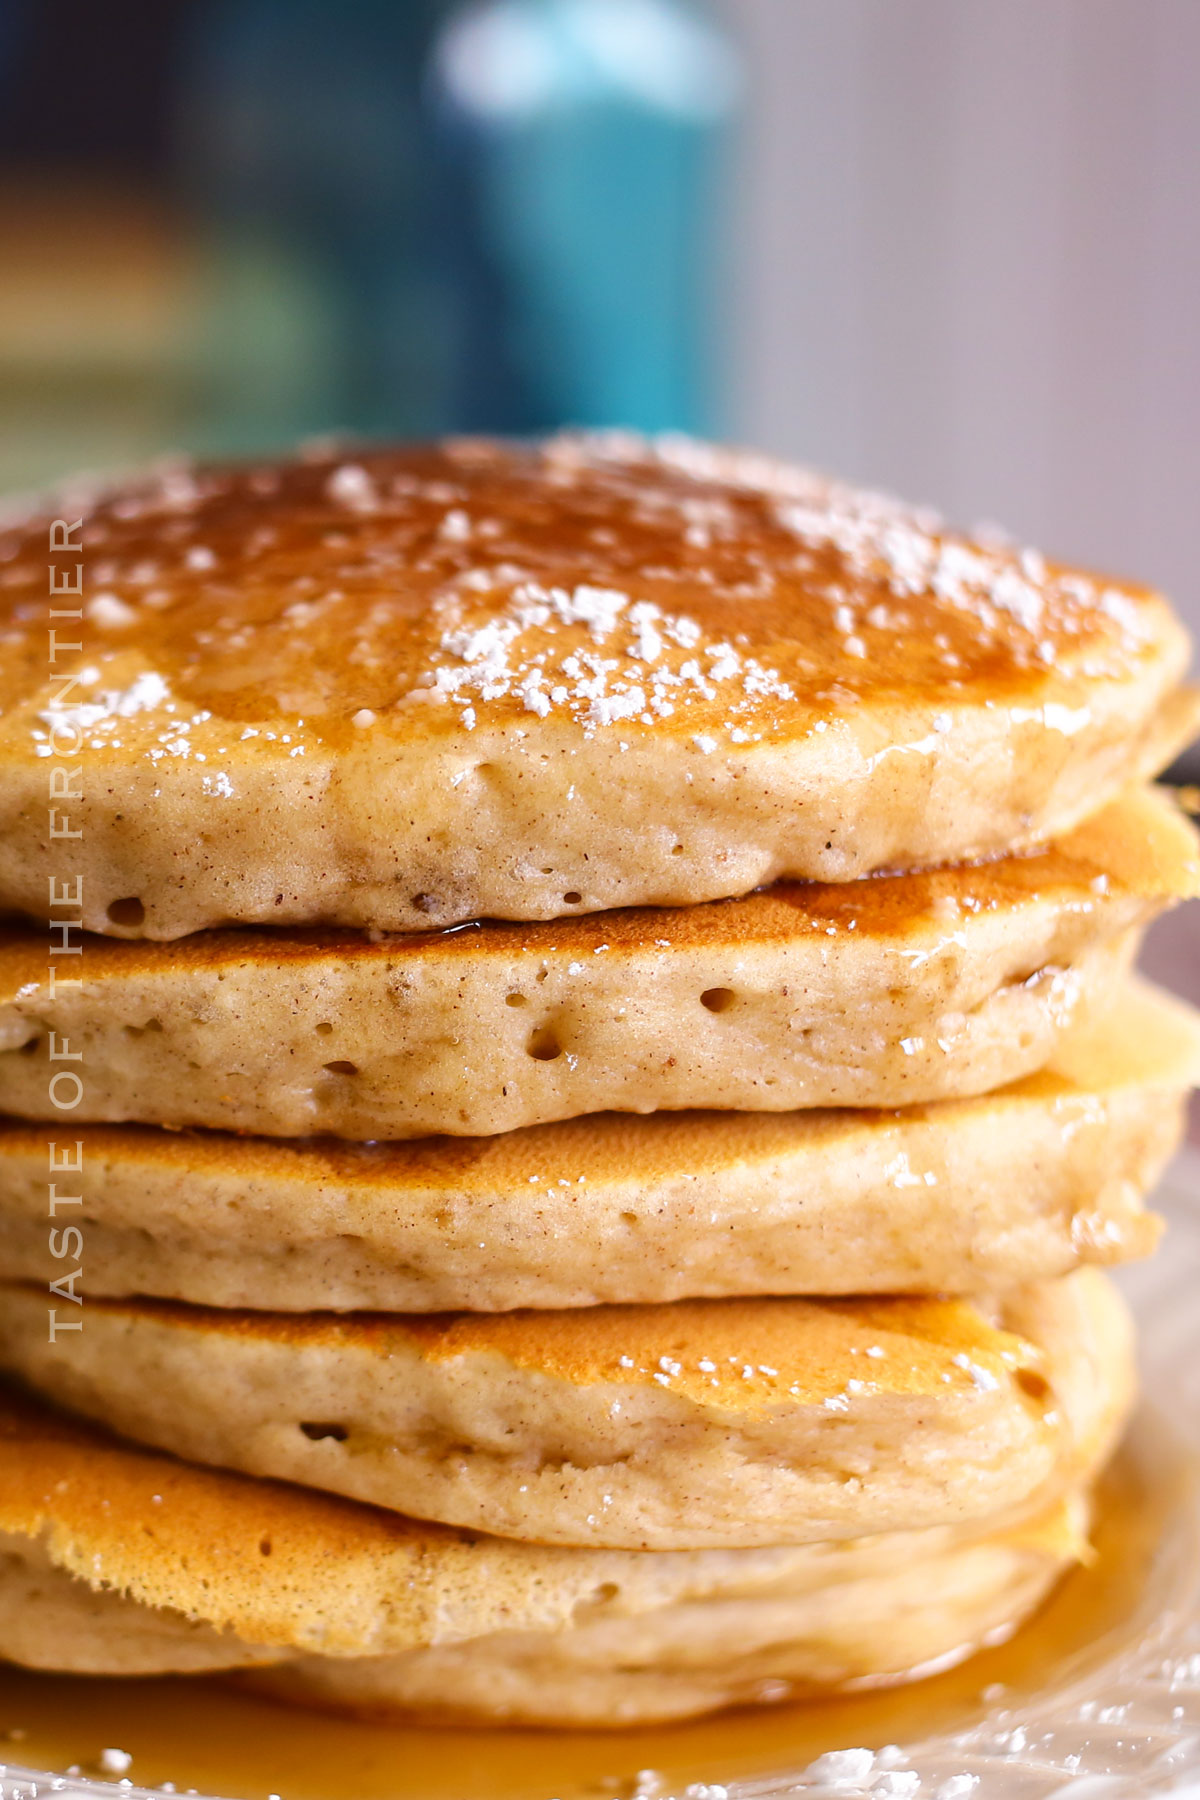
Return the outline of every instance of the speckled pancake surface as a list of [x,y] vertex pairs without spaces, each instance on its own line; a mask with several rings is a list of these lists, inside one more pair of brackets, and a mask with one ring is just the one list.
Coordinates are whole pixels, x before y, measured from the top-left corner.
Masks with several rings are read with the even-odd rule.
[[1088,1504],[1083,1486],[1107,1453],[1127,1404],[1123,1379],[1094,1393],[1086,1462],[1072,1487],[1035,1496],[1030,1506],[1004,1518],[845,1542],[751,1550],[648,1553],[551,1548],[468,1535],[292,1487],[198,1467],[133,1447],[12,1395],[0,1398],[0,1655],[34,1667],[98,1675],[234,1670],[283,1697],[361,1713],[603,1725],[687,1716],[729,1704],[780,1699],[860,1680],[900,1679],[961,1655],[1019,1624],[1062,1570],[1086,1551]]
[[1129,1325],[1117,1293],[1095,1269],[1010,1294],[994,1315],[967,1301],[911,1298],[684,1301],[662,1306],[430,1316],[278,1314],[187,1308],[171,1302],[88,1300],[83,1331],[49,1341],[44,1290],[5,1286],[0,1307],[0,1364],[55,1400],[97,1418],[127,1436],[196,1460],[304,1483],[417,1516],[539,1543],[655,1550],[803,1543],[960,1522],[1020,1505],[1078,1458],[1077,1418],[1091,1416],[1094,1390],[1128,1354]]
[[370,1140],[438,1134],[485,1135],[594,1112],[700,1108],[782,1111],[811,1106],[898,1106],[985,1092],[1044,1066],[1072,1021],[1109,999],[1135,945],[1129,934],[1200,885],[1196,832],[1161,792],[1135,789],[1048,849],[983,865],[840,884],[786,884],[748,897],[684,909],[647,909],[531,925],[497,923],[416,937],[247,932],[203,933],[173,945],[89,939],[71,969],[82,985],[70,986],[36,930],[0,934],[0,1111],[28,1118],[55,1116],[51,1035],[84,1059],[72,1122],[125,1121]]
[[[1200,1079],[1200,1014],[1136,980],[1097,1021],[1065,1038],[1050,1068],[983,1098],[882,1112],[608,1114],[481,1139],[429,1139],[361,1146],[327,1138],[290,1142],[129,1126],[78,1127],[77,1221],[85,1236],[89,1295],[142,1294],[209,1305],[280,1310],[487,1311],[767,1293],[976,1292],[1057,1276],[1083,1262],[1116,1263],[1151,1252],[1160,1224],[1141,1204],[1180,1139],[1186,1091]],[[46,1282],[59,1273],[46,1245],[47,1126],[0,1120],[0,1278]]]
[[[1177,691],[1189,654],[1184,632],[1158,596],[951,532],[927,515],[780,464],[691,442],[600,435],[519,447],[469,441],[222,470],[173,468],[107,493],[65,493],[56,548],[49,514],[17,519],[0,533],[0,906],[47,916],[47,881],[83,879],[83,922],[94,931],[170,938],[222,923],[337,924],[413,931],[481,916],[532,919],[639,904],[694,904],[787,877],[832,881],[1002,852],[1062,833],[1130,780],[1161,768],[1195,727],[1195,705]],[[70,772],[54,830],[48,816],[50,774]],[[54,566],[60,619],[49,617],[47,564]]]

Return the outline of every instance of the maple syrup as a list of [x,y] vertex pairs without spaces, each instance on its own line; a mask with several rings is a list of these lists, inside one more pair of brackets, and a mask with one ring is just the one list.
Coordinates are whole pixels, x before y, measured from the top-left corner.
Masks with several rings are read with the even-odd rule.
[[1194,1531],[1195,1464],[1163,1425],[1144,1413],[1099,1488],[1093,1562],[1070,1573],[1037,1616],[1007,1643],[980,1653],[955,1669],[911,1685],[844,1694],[776,1709],[743,1710],[688,1724],[609,1733],[395,1727],[356,1723],[258,1700],[208,1679],[100,1680],[0,1670],[0,1758],[25,1767],[99,1774],[101,1749],[111,1746],[132,1753],[128,1776],[137,1786],[162,1784],[245,1800],[475,1800],[615,1800],[634,1791],[639,1770],[658,1771],[658,1792],[676,1794],[692,1782],[722,1782],[801,1770],[822,1752],[854,1745],[902,1744],[965,1729],[984,1716],[999,1690],[1009,1710],[1049,1690],[1082,1680],[1144,1634],[1168,1597],[1178,1602],[1181,1585],[1200,1574],[1200,1551]]

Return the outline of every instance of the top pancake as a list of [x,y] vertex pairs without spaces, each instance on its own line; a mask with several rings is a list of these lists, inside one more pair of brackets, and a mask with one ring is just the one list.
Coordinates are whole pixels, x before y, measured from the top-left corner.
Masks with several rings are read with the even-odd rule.
[[[471,441],[229,470],[172,470],[99,497],[64,496],[60,515],[83,526],[51,554],[49,514],[23,519],[0,539],[0,905],[45,916],[49,880],[83,880],[83,923],[97,931],[168,938],[220,923],[335,924],[412,931],[487,915],[530,920],[637,904],[686,904],[737,894],[782,876],[841,882],[884,867],[917,867],[1011,850],[1060,832],[1165,760],[1187,735],[1195,709],[1174,691],[1187,661],[1186,638],[1161,598],[946,531],[928,516],[765,459],[684,441],[604,435],[515,448]],[[58,773],[57,825],[83,836],[49,838],[48,787]]]

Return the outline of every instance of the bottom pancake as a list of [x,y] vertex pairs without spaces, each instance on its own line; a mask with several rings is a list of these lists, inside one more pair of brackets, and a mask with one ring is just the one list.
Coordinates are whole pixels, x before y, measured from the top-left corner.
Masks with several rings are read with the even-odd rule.
[[726,1548],[818,1541],[994,1517],[1071,1469],[1099,1393],[1118,1388],[1129,1366],[1129,1321],[1108,1278],[1086,1267],[1062,1279],[1013,1291],[998,1307],[934,1298],[724,1300],[485,1315],[308,1315],[231,1312],[144,1301],[88,1301],[82,1332],[48,1337],[46,1292],[0,1283],[0,1364],[45,1394],[138,1440],[204,1463],[302,1483],[402,1512],[511,1538],[558,1545],[647,1550]]
[[983,1522],[800,1547],[660,1553],[558,1549],[476,1537],[279,1484],[196,1467],[132,1447],[14,1395],[0,1396],[0,1657],[41,1669],[103,1675],[225,1671],[281,1697],[359,1714],[557,1725],[617,1726],[681,1718],[733,1704],[775,1701],[841,1686],[907,1679],[956,1660],[1013,1630],[1086,1547],[1087,1484],[1109,1450],[1125,1407],[1115,1388],[1093,1406],[1086,1464],[1068,1492],[1047,1491],[1019,1511]]
[[768,1593],[683,1601],[636,1619],[605,1615],[604,1603],[585,1609],[571,1630],[555,1635],[507,1630],[477,1640],[374,1659],[305,1658],[241,1675],[240,1681],[279,1698],[380,1718],[415,1716],[431,1722],[541,1724],[595,1728],[676,1720],[728,1707],[809,1698],[847,1687],[885,1685],[933,1674],[1010,1635],[1044,1598],[1066,1569],[1085,1555],[1090,1496],[1080,1491],[1020,1526],[926,1543],[917,1532],[844,1545],[818,1569],[795,1570]]

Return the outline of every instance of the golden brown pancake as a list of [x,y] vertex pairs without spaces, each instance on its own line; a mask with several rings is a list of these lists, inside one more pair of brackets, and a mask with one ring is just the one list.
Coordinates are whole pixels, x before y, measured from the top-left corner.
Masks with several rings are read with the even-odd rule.
[[994,1316],[967,1301],[920,1298],[730,1300],[499,1314],[385,1315],[273,1314],[183,1307],[169,1302],[88,1299],[79,1333],[48,1334],[46,1290],[9,1284],[0,1291],[0,1365],[54,1399],[141,1441],[199,1461],[299,1482],[422,1517],[528,1541],[573,1546],[665,1550],[814,1542],[979,1519],[1019,1505],[1076,1466],[1080,1429],[1115,1357],[1127,1361],[1130,1327],[1116,1290],[1095,1269],[1010,1294]]
[[[783,1111],[812,1106],[900,1106],[985,1092],[1046,1065],[1071,1022],[1109,999],[1134,947],[1128,933],[1200,885],[1195,831],[1162,793],[1136,790],[1047,850],[990,864],[834,885],[783,885],[745,898],[685,909],[648,909],[524,926],[500,923],[420,937],[249,932],[203,933],[173,945],[90,939],[71,968],[83,985],[69,987],[42,934],[31,929],[0,939],[0,1110],[22,1117],[60,1117],[67,1098],[72,1122],[132,1120],[291,1135],[329,1134],[363,1140],[440,1134],[485,1135],[593,1112],[701,1108]],[[53,1063],[65,1042],[80,1064]]]
[[83,920],[92,931],[170,938],[222,923],[335,924],[415,931],[484,915],[531,920],[631,905],[699,903],[787,877],[830,881],[1005,852],[1065,832],[1127,783],[1161,768],[1195,727],[1195,704],[1176,693],[1189,656],[1183,629],[1155,594],[954,533],[927,515],[773,461],[691,442],[602,435],[521,447],[469,442],[215,470],[174,468],[104,493],[63,495],[56,544],[48,513],[21,519],[0,540],[0,905],[46,917],[49,882],[82,883]]
[[[607,1114],[480,1139],[432,1139],[364,1145],[321,1139],[288,1142],[130,1126],[87,1126],[71,1131],[69,1161],[83,1160],[78,1176],[60,1178],[58,1224],[77,1223],[84,1233],[88,1294],[150,1295],[208,1305],[283,1310],[483,1311],[767,1293],[978,1292],[1061,1275],[1081,1262],[1116,1263],[1151,1252],[1160,1224],[1141,1204],[1179,1140],[1186,1090],[1200,1078],[1200,1017],[1182,1003],[1135,980],[1101,1019],[1065,1038],[1050,1068],[983,1098],[882,1112]],[[64,1271],[47,1246],[48,1137],[56,1127],[0,1120],[0,1277],[48,1282]]]
[[[622,1725],[920,1673],[1009,1632],[1085,1547],[1088,1503],[1081,1487],[1042,1494],[1017,1515],[963,1525],[817,1545],[749,1550],[650,1553],[549,1548],[460,1533],[296,1488],[190,1465],[133,1447],[11,1395],[0,1400],[0,1655],[35,1667],[104,1675],[258,1667],[251,1680],[286,1698],[381,1716],[412,1714],[531,1723]],[[1115,1364],[1087,1425],[1086,1481],[1105,1457],[1125,1410],[1128,1381]]]

